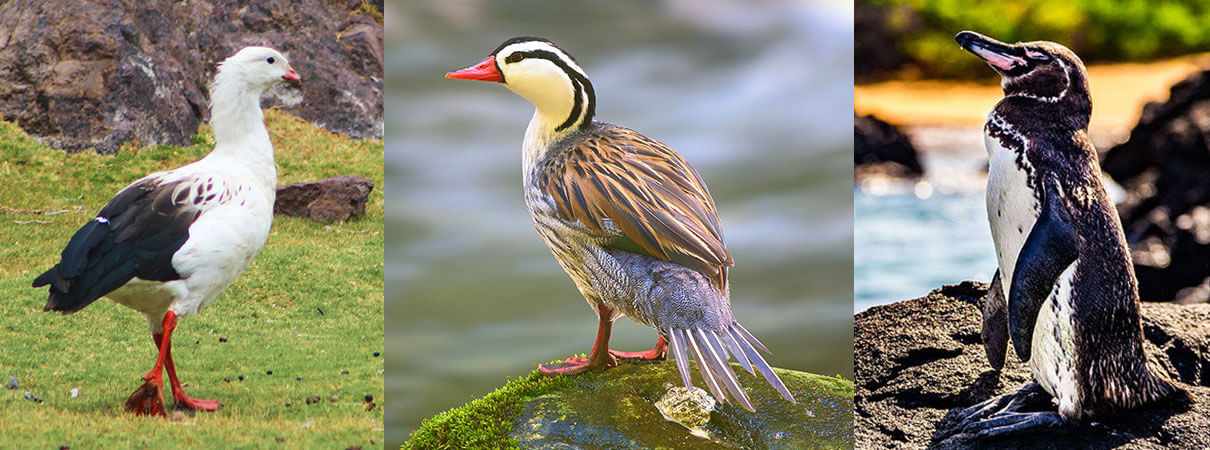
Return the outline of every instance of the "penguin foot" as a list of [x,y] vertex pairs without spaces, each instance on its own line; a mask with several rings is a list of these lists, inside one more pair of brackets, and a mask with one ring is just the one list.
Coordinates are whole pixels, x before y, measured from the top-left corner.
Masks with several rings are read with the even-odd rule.
[[962,434],[974,435],[975,439],[993,439],[1002,437],[1046,431],[1062,430],[1064,423],[1058,412],[1040,412],[1024,413],[1002,412],[993,415],[989,418],[978,422],[972,423],[962,429]]
[[956,416],[958,423],[947,432],[943,434],[943,438],[952,435],[961,434],[972,435],[979,439],[987,439],[1061,428],[1064,422],[1056,411],[1026,412],[1025,409],[1049,408],[1051,397],[1037,382],[1030,382],[1014,393],[995,397],[960,411]]

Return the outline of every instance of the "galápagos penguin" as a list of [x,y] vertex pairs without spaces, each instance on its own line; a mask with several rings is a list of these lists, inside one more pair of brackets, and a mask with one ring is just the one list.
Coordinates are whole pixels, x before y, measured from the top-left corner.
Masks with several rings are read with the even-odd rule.
[[122,190],[90,221],[74,234],[61,254],[61,261],[34,280],[33,287],[50,285],[45,311],[78,312],[102,296],[143,313],[148,318],[159,354],[153,368],[144,377],[145,383],[128,398],[125,409],[138,415],[166,415],[162,391],[164,369],[168,374],[176,405],[209,412],[220,408],[219,402],[188,397],[178,379],[171,353],[171,336],[179,318],[198,312],[210,303],[239,276],[263,247],[270,231],[276,187],[276,163],[260,105],[260,97],[269,87],[284,81],[300,82],[299,76],[279,51],[265,47],[247,47],[221,62],[211,88],[211,124],[215,139],[214,149],[202,159],[179,168],[147,175]]
[[[691,353],[705,382],[715,398],[727,403],[727,391],[749,412],[755,408],[728,361],[728,352],[753,375],[758,371],[787,401],[795,402],[792,395],[756,349],[769,351],[732,316],[727,274],[734,261],[726,247],[716,209],[701,177],[680,155],[663,144],[626,128],[594,120],[596,98],[593,86],[577,61],[549,40],[532,36],[507,39],[479,64],[446,74],[448,78],[498,82],[535,105],[535,112],[526,131],[523,146],[524,197],[536,230],[599,318],[598,332],[588,358],[575,357],[539,368],[543,374],[568,375],[617,365],[617,358],[661,359],[671,351],[686,388],[692,388],[688,357]],[[631,353],[608,350],[612,322],[623,315],[657,330],[660,336],[653,350]]]
[[[966,30],[955,37],[959,45],[982,59],[1001,75],[1005,97],[994,107],[985,126],[985,143],[989,158],[987,208],[999,269],[985,308],[984,335],[990,361],[999,369],[1009,339],[1020,360],[1027,361],[1034,380],[1015,393],[994,398],[959,412],[956,432],[992,437],[1060,427],[1088,416],[1110,415],[1169,399],[1188,399],[1186,391],[1148,369],[1143,350],[1136,281],[1121,223],[1101,181],[1097,155],[1086,131],[1092,111],[1086,72],[1081,60],[1065,46],[1045,41],[1008,44]],[[1040,406],[1047,411],[1025,411]],[[1057,401],[1057,413],[1049,401]]]

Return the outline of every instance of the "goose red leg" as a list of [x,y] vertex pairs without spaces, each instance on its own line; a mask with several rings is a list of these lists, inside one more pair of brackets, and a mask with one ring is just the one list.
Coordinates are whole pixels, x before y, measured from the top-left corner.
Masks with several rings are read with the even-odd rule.
[[610,354],[616,358],[626,359],[656,360],[665,358],[668,344],[664,337],[660,336],[654,348],[650,350],[638,352],[625,352],[609,350]]
[[178,405],[187,407],[192,409],[206,411],[215,411],[219,409],[220,403],[216,400],[209,400],[194,398],[187,395],[178,379],[171,353],[171,347],[168,345],[164,352],[166,355],[166,370],[168,374],[173,396]]
[[609,350],[608,343],[610,337],[612,322],[610,318],[613,310],[602,304],[599,308],[598,315],[600,320],[597,335],[588,358],[578,357],[571,357],[560,363],[539,365],[539,372],[548,375],[568,375],[580,373],[589,370],[599,370],[617,365],[616,360]]
[[163,367],[168,354],[171,333],[176,324],[176,314],[170,311],[165,314],[162,325],[164,329],[164,334],[153,334],[153,339],[156,343],[159,351],[156,363],[153,367],[143,378],[145,382],[131,394],[125,405],[126,410],[137,415],[151,415],[166,416],[166,411],[164,403],[162,390],[163,382]]

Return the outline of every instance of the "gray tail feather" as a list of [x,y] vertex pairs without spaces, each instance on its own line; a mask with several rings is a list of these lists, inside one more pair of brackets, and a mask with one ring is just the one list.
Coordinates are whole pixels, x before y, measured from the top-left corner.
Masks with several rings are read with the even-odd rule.
[[756,411],[727,359],[732,356],[755,377],[757,370],[788,402],[797,403],[784,384],[758,352],[757,348],[770,353],[764,345],[736,322],[732,321],[730,325],[719,333],[712,330],[672,328],[662,330],[669,341],[669,348],[675,359],[678,369],[686,388],[692,388],[688,358],[691,352],[708,389],[715,398],[724,402],[730,401],[724,389],[746,410]]

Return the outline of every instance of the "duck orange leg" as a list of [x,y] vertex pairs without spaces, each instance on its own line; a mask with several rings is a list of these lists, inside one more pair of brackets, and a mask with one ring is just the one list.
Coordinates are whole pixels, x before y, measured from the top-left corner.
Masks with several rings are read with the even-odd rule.
[[623,359],[631,359],[652,360],[665,359],[668,343],[662,335],[657,341],[654,348],[650,350],[638,352],[626,352],[609,350],[610,354],[616,358]]
[[589,370],[601,370],[605,368],[615,366],[617,363],[615,358],[608,349],[608,342],[610,337],[612,322],[610,318],[613,310],[603,304],[599,306],[598,315],[600,319],[597,335],[588,358],[578,357],[571,357],[560,363],[539,365],[539,372],[548,375],[568,375],[580,373]]

